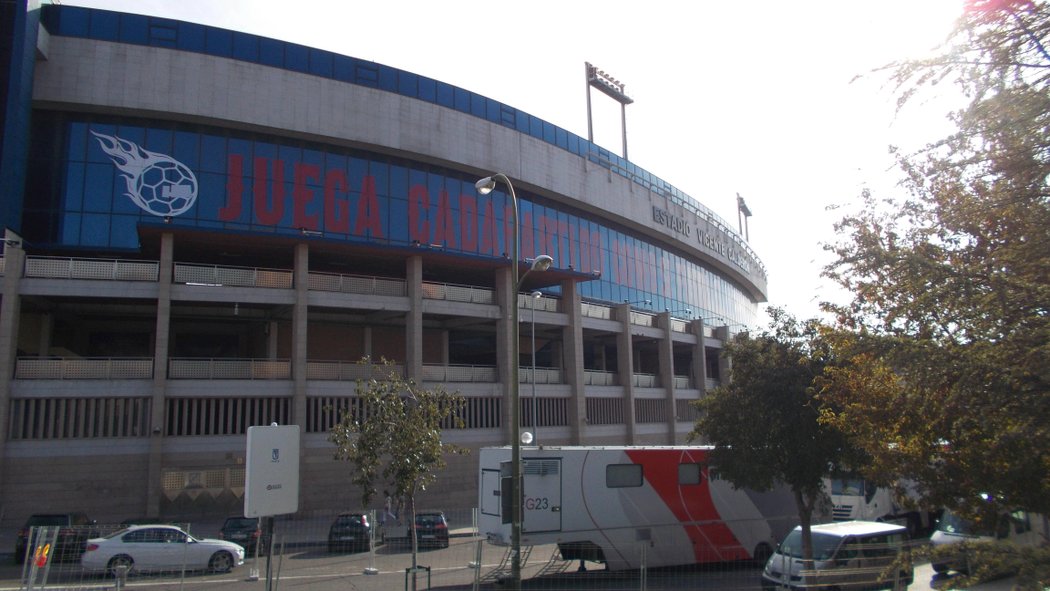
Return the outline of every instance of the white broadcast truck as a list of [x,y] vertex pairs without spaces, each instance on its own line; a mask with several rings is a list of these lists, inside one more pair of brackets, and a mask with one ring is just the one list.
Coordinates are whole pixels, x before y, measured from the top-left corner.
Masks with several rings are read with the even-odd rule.
[[[746,560],[763,563],[798,521],[793,495],[786,487],[763,493],[735,488],[707,466],[709,446],[546,446],[521,448],[523,483],[521,546],[557,544],[562,559],[601,562],[610,570],[649,567]],[[510,501],[511,447],[492,447],[479,450],[479,531],[490,543],[509,546],[511,535],[511,505]]]
[[880,487],[862,477],[854,475],[841,475],[827,478],[825,482],[826,489],[829,493],[832,505],[832,516],[834,521],[849,521],[854,520],[892,523],[904,526],[908,529],[909,536],[913,538],[928,536],[936,525],[937,513],[921,510],[915,506],[918,496],[910,483],[903,482],[902,489],[909,502],[905,502],[892,487]]

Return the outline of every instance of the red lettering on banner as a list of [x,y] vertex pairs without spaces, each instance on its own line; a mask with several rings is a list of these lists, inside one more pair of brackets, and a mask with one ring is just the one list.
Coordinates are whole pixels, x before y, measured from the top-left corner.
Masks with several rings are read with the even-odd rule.
[[671,282],[672,273],[670,271],[674,262],[670,254],[665,251],[661,254],[662,262],[661,268],[665,270],[662,275],[663,279],[663,287],[662,292],[665,294],[670,294],[672,289]]
[[374,176],[368,175],[363,178],[362,182],[361,195],[358,202],[357,217],[354,233],[362,237],[367,229],[372,238],[383,238],[380,209],[376,189]]
[[460,215],[460,244],[462,250],[470,252],[477,252],[478,241],[477,230],[477,201],[472,195],[462,194],[459,199]]
[[534,258],[536,255],[535,240],[535,229],[533,225],[533,218],[531,213],[527,212],[522,216],[520,230],[520,245],[519,260],[527,258]]
[[485,210],[482,218],[481,239],[481,254],[486,254],[496,256],[499,254],[497,247],[498,244],[496,218],[494,212],[494,206],[491,200],[485,200]]
[[503,222],[504,230],[503,234],[504,238],[504,246],[502,256],[509,257],[512,249],[515,248],[512,243],[514,239],[514,227],[512,222],[515,218],[515,211],[512,205],[509,204],[504,207],[504,213]]
[[580,261],[580,270],[584,272],[590,272],[599,268],[592,261],[590,249],[590,237],[585,224],[580,229],[579,245]]
[[409,225],[408,229],[410,241],[417,241],[422,244],[430,244],[431,237],[430,223],[428,219],[421,220],[421,212],[429,219],[429,194],[424,185],[418,184],[409,187],[408,218]]
[[307,206],[314,200],[314,191],[306,186],[310,181],[317,182],[320,178],[320,169],[318,165],[306,163],[296,162],[294,166],[293,209],[293,227],[300,229],[317,230],[319,217],[317,213],[307,214]]
[[435,240],[437,243],[453,249],[456,245],[455,227],[450,204],[448,191],[444,189],[439,190],[438,217],[435,234]]
[[605,251],[602,247],[601,234],[600,230],[594,230],[590,235],[591,269],[604,272],[605,268],[603,255]]
[[[324,192],[324,222],[326,232],[349,234],[350,223],[349,203],[345,196],[348,189],[348,182],[345,172],[341,169],[331,169],[326,172]],[[336,191],[340,192],[344,197],[337,200]]]
[[243,155],[231,153],[228,155],[227,176],[227,205],[219,210],[218,215],[219,221],[234,221],[238,219],[242,211],[242,194],[244,189],[243,182]]
[[575,244],[574,238],[575,226],[569,224],[567,220],[559,220],[558,226],[559,238],[560,243],[565,246],[559,252],[563,260],[558,266],[565,267],[577,268],[577,263],[574,246]]
[[285,189],[283,176],[284,172],[284,162],[278,158],[273,161],[272,199],[269,199],[267,188],[269,184],[267,171],[270,160],[264,157],[257,157],[254,161],[254,203],[255,217],[263,225],[275,225],[279,223],[283,216]]
[[555,217],[545,217],[544,222],[545,246],[545,250],[544,254],[554,257],[561,267],[566,266],[564,253],[560,250],[559,227],[558,219]]
[[613,239],[611,244],[613,259],[615,260],[612,261],[614,274],[613,281],[623,284],[626,277],[626,272],[625,268],[626,264],[624,254],[621,250],[621,243],[617,240]]
[[641,288],[644,271],[644,261],[639,250],[636,242],[632,241],[630,248],[630,257],[634,264],[634,268],[629,279],[629,285],[632,287],[636,287]]

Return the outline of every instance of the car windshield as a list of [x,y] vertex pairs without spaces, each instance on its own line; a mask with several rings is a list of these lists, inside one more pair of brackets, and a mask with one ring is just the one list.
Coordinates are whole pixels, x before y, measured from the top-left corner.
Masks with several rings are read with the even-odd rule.
[[963,518],[949,511],[945,511],[937,527],[938,530],[945,533],[976,536],[992,536],[996,533],[989,528],[983,528],[978,526],[973,522]]
[[254,518],[228,518],[225,524],[225,527],[232,528],[252,528],[257,527],[257,520]]
[[346,515],[340,516],[337,520],[337,524],[342,525],[360,525],[362,522],[362,517],[359,515]]
[[422,514],[417,516],[416,521],[417,525],[427,526],[431,526],[439,524],[443,522],[443,518],[439,515],[433,514]]
[[[812,532],[813,556],[814,560],[827,560],[833,555],[842,537],[816,532]],[[791,532],[780,545],[779,553],[794,558],[803,558],[802,537],[802,533],[800,529],[796,529]]]

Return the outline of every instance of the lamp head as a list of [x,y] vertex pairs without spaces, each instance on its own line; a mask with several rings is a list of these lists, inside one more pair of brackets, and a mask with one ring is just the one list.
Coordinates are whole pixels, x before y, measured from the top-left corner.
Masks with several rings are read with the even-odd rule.
[[494,178],[490,176],[491,177],[486,177],[479,180],[475,183],[475,187],[480,195],[487,195],[495,188],[496,182]]
[[538,255],[532,262],[530,270],[540,271],[540,272],[548,270],[553,265],[553,258],[548,255]]

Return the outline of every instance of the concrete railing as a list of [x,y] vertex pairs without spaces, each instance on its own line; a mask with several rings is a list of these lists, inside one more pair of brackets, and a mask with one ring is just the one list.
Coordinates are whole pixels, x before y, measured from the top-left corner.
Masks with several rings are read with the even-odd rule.
[[53,358],[21,357],[16,360],[15,379],[87,380],[94,379],[122,380],[127,379],[150,379],[153,375],[153,358]]

